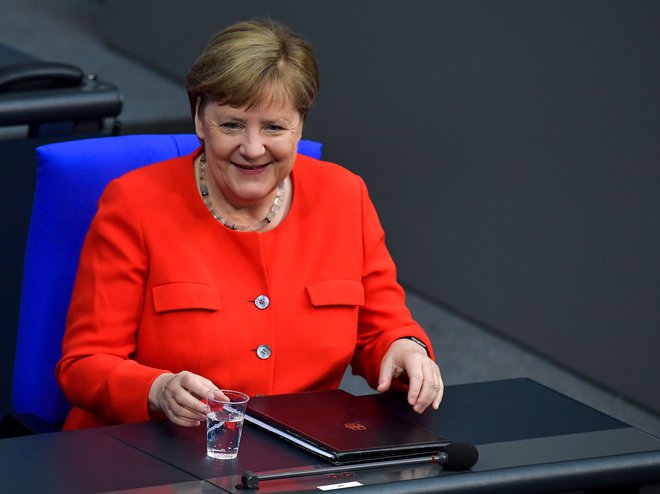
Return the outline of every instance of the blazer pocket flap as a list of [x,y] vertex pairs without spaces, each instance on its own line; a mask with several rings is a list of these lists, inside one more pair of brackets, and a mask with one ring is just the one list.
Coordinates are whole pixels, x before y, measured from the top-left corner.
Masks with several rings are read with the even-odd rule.
[[312,305],[316,307],[325,306],[360,306],[364,305],[364,288],[362,284],[356,281],[350,280],[323,280],[307,285],[306,289]]
[[154,308],[156,312],[162,312],[178,310],[196,309],[209,310],[219,310],[221,306],[218,289],[212,286],[194,283],[178,282],[153,287],[152,291],[154,303]]

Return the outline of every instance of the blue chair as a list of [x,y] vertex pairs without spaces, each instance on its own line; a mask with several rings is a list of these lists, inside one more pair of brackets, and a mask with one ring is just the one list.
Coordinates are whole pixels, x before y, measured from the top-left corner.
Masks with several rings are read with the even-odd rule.
[[[37,181],[25,254],[17,344],[14,363],[12,389],[12,417],[30,432],[43,432],[59,430],[70,408],[55,380],[54,368],[61,355],[61,345],[68,306],[83,241],[96,209],[99,197],[109,181],[135,168],[192,152],[200,143],[194,134],[172,135],[135,135],[89,139],[45,145],[37,149]],[[318,142],[301,140],[298,152],[320,159],[322,145]]]

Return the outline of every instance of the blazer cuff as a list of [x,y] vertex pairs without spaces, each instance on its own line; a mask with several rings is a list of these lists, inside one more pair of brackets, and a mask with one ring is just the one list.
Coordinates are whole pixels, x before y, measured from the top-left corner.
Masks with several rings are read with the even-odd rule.
[[115,421],[122,423],[144,422],[150,420],[152,417],[149,411],[148,396],[151,385],[157,376],[168,371],[147,367],[139,364],[133,360],[127,360],[120,368],[116,369],[110,383],[110,401]]

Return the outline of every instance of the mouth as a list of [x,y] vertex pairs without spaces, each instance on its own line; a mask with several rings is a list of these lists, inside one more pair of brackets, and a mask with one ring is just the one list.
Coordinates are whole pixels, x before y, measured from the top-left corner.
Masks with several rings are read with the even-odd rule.
[[250,173],[256,173],[264,169],[269,166],[271,162],[261,165],[244,165],[233,162],[231,162],[232,165],[240,170]]

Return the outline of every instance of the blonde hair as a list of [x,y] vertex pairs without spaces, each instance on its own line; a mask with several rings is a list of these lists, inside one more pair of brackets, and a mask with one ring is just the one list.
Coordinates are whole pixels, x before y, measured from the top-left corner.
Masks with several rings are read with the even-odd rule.
[[194,117],[198,101],[201,97],[200,108],[209,100],[225,105],[251,108],[263,103],[283,105],[290,101],[305,120],[319,89],[319,71],[312,49],[304,39],[279,22],[267,19],[255,19],[234,24],[213,36],[208,45],[193,65],[186,78],[186,84],[192,112]]

